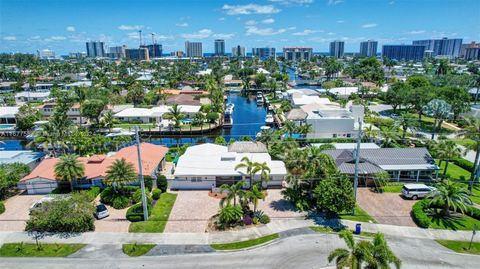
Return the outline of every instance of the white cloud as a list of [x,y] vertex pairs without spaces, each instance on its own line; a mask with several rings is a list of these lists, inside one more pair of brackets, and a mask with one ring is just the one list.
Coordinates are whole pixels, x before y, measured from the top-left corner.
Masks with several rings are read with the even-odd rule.
[[230,39],[234,37],[236,35],[233,33],[220,33],[218,34],[214,34],[213,36],[214,38],[225,39]]
[[328,0],[328,5],[335,5],[339,4],[343,2],[343,0]]
[[137,40],[140,38],[139,35],[139,33],[137,32],[131,32],[127,33],[127,35],[128,39]]
[[281,10],[277,8],[272,5],[259,5],[255,4],[239,5],[229,5],[225,4],[222,8],[228,15],[238,15],[259,14],[272,14],[280,12]]
[[185,22],[183,23],[177,23],[176,26],[179,27],[188,27],[189,25],[189,24]]
[[246,35],[260,35],[264,36],[275,35],[283,33],[287,31],[287,29],[283,28],[275,30],[276,29],[270,28],[259,28],[255,26],[247,26],[246,29],[247,27]]
[[425,30],[415,30],[407,32],[407,34],[413,35],[422,34],[426,32]]
[[155,38],[159,40],[169,40],[174,39],[174,36],[170,35],[155,35]]
[[315,1],[313,0],[268,0],[271,2],[278,3],[284,5],[302,5],[300,6],[312,4]]
[[270,18],[263,20],[262,23],[267,24],[271,24],[275,22],[276,21],[272,18]]
[[225,19],[224,17],[221,17],[217,20],[222,21],[226,20]]
[[59,41],[68,39],[64,36],[51,36],[50,39],[54,41]]
[[245,25],[250,26],[256,25],[258,23],[254,20],[249,20],[245,22]]
[[335,22],[340,23],[344,23],[346,21],[342,20],[338,20]]
[[296,32],[291,34],[297,36],[305,36],[316,33],[320,32],[324,32],[320,30],[316,30],[306,29],[305,30],[301,32]]
[[38,35],[34,36],[33,36],[28,39],[30,40],[38,40],[42,38]]
[[68,26],[67,28],[66,26],[66,31],[71,32],[75,32],[76,30],[74,26]]
[[377,24],[375,23],[366,23],[368,24],[364,24],[360,27],[365,28],[372,28],[377,26]]
[[17,40],[16,36],[6,36],[2,38],[4,39],[2,40],[9,41],[16,41]]
[[144,26],[142,25],[121,25],[117,28],[120,30],[125,31],[140,30],[144,28]]
[[213,31],[209,29],[202,29],[197,32],[191,33],[182,34],[182,37],[186,39],[202,39],[210,37],[213,33]]

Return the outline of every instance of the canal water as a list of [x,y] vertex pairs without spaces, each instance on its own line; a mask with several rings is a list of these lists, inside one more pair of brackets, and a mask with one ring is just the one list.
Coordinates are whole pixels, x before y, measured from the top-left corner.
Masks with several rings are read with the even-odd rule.
[[[230,128],[220,128],[208,134],[194,135],[185,135],[158,137],[142,138],[142,139],[155,144],[170,146],[185,144],[194,144],[212,142],[219,136],[223,136],[227,142],[232,138],[238,141],[242,136],[247,136],[253,139],[260,130],[261,126],[265,125],[265,119],[267,112],[265,106],[257,106],[254,95],[246,96],[239,93],[229,93],[227,102],[235,105],[233,113],[233,126]],[[27,143],[25,140],[17,139],[8,139],[1,141],[5,144],[0,144],[0,150],[20,150],[25,149]]]

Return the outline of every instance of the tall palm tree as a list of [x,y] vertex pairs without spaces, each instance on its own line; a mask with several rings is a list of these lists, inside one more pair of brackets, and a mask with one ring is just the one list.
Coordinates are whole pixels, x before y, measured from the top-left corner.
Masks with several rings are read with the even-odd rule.
[[348,249],[340,248],[335,249],[330,253],[328,257],[328,261],[331,262],[335,259],[337,269],[341,269],[347,267],[351,269],[361,269],[363,262],[367,261],[371,261],[371,256],[370,252],[372,247],[372,243],[365,241],[361,241],[356,243],[350,230],[344,230],[339,233],[340,238],[343,238],[346,244]]
[[402,113],[395,121],[395,126],[401,128],[402,130],[402,136],[401,136],[403,143],[405,143],[405,139],[408,128],[410,128],[416,126],[417,122],[417,120],[411,114],[407,113]]
[[480,171],[479,165],[480,157],[480,118],[469,117],[465,119],[466,124],[464,128],[459,135],[464,137],[464,138],[473,140],[474,143],[466,145],[467,149],[472,150],[476,152],[475,159],[471,176],[470,180],[474,180],[479,181]]
[[399,137],[397,131],[395,127],[381,127],[380,130],[380,135],[383,139],[382,147],[387,147],[391,146],[396,143],[397,140],[399,140]]
[[246,193],[242,189],[245,183],[245,180],[241,180],[236,183],[231,185],[225,184],[223,184],[220,188],[220,193],[222,193],[225,191],[227,192],[227,196],[220,200],[220,206],[223,207],[225,203],[226,200],[228,206],[233,199],[233,205],[236,206],[237,196],[239,197],[239,201],[245,194]]
[[111,111],[107,111],[102,117],[100,120],[101,125],[105,128],[108,128],[110,131],[116,121],[116,119]]
[[424,108],[424,112],[428,115],[433,117],[434,119],[432,134],[431,138],[432,140],[434,139],[437,128],[441,128],[441,124],[443,119],[447,117],[451,110],[451,105],[449,105],[446,101],[439,99],[434,99],[427,103],[427,104]]
[[237,170],[244,168],[246,172],[249,176],[249,186],[252,187],[253,185],[253,178],[254,174],[253,171],[257,164],[249,159],[249,158],[245,156],[241,159],[241,163],[237,164],[234,169]]
[[462,150],[458,147],[454,141],[448,140],[441,140],[437,145],[436,147],[437,153],[439,159],[446,162],[444,170],[443,175],[446,175],[449,163],[452,159],[461,157],[463,154]]
[[[256,163],[255,167],[253,168],[252,173],[253,174],[255,175],[258,172],[260,172],[261,180],[261,185],[262,185],[264,181],[267,185],[268,183],[270,178],[269,178],[271,170],[268,166],[266,162],[262,162],[264,163]],[[252,185],[251,188],[253,187]]]
[[254,213],[256,211],[258,204],[258,202],[261,198],[262,200],[265,198],[265,194],[260,190],[259,190],[257,185],[254,185],[251,189],[250,191],[246,192],[246,198],[251,202],[252,202],[254,208],[253,209]]
[[293,133],[295,133],[296,129],[296,126],[294,122],[292,121],[286,121],[283,126],[283,128],[288,135],[289,138],[291,138]]
[[182,112],[180,106],[179,108],[178,104],[173,104],[172,107],[169,108],[169,112],[168,112],[164,114],[164,118],[174,120],[175,124],[175,127],[178,128],[180,127],[181,120],[185,118],[186,114]]
[[275,141],[277,140],[278,136],[276,135],[276,131],[272,129],[265,129],[267,130],[262,130],[260,134],[256,139],[259,142],[261,142],[265,144],[267,148],[268,149],[269,149],[271,144]]
[[80,178],[84,177],[85,169],[84,164],[77,159],[77,155],[68,154],[60,157],[59,161],[55,164],[54,169],[55,177],[65,181],[69,182],[70,184],[71,191],[73,191],[73,181]]
[[116,193],[117,190],[116,187],[125,185],[127,183],[137,180],[137,174],[135,171],[133,164],[126,161],[127,160],[123,158],[115,161],[107,168],[105,179],[105,183],[111,185]]
[[378,135],[378,130],[374,129],[373,128],[373,124],[370,124],[369,126],[363,129],[363,134],[366,140],[370,142],[372,142]]
[[395,255],[388,245],[385,239],[383,234],[377,233],[374,237],[373,242],[373,246],[371,250],[372,259],[368,263],[368,265],[364,268],[371,269],[376,269],[380,268],[382,269],[386,269],[390,268],[390,264],[394,264],[395,268],[399,269],[401,266],[401,260],[397,257]]
[[443,214],[446,218],[450,216],[450,207],[454,212],[458,209],[463,213],[468,210],[466,203],[470,204],[472,203],[467,192],[462,188],[455,184],[450,182],[442,182],[439,186],[436,191],[433,192],[427,197],[432,198],[429,202],[429,205],[443,205]]
[[[76,96],[76,100],[79,102],[80,107],[82,107],[84,102],[85,102],[86,98],[87,90],[85,87],[74,87],[74,92]],[[82,123],[82,112],[80,109],[79,113],[80,127]]]

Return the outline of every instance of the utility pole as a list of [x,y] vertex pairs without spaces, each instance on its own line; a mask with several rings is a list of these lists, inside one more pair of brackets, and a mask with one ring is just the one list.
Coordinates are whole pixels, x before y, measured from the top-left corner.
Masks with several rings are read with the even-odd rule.
[[[360,154],[360,149],[362,134],[362,121],[359,117],[358,119],[358,131],[357,144],[355,152],[355,165],[354,184],[354,191],[355,207],[356,205],[357,197],[358,179],[359,169],[358,169]],[[355,208],[354,206],[352,214],[355,215]]]
[[141,186],[142,199],[143,213],[144,217],[144,221],[148,221],[148,209],[146,196],[144,179],[143,175],[143,171],[141,157],[140,143],[139,130],[138,126],[135,126],[136,141],[137,147],[138,162],[139,174],[139,178]]

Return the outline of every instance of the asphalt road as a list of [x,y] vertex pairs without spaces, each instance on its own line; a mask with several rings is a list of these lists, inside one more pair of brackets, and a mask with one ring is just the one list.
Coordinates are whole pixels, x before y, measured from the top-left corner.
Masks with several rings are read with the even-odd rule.
[[[145,256],[137,258],[125,258],[108,256],[108,251],[103,255],[97,255],[91,258],[0,258],[0,268],[19,268],[26,269],[30,268],[41,269],[67,268],[71,269],[84,268],[92,269],[97,268],[113,269],[118,268],[255,268],[317,268],[332,267],[334,264],[328,264],[327,257],[330,251],[338,247],[344,247],[344,243],[334,234],[311,234],[286,238],[268,245],[250,250],[224,253],[219,252],[202,254],[160,256]],[[480,256],[455,253],[439,245],[435,241],[419,239],[388,238],[389,244],[403,263],[402,268],[480,268]]]

